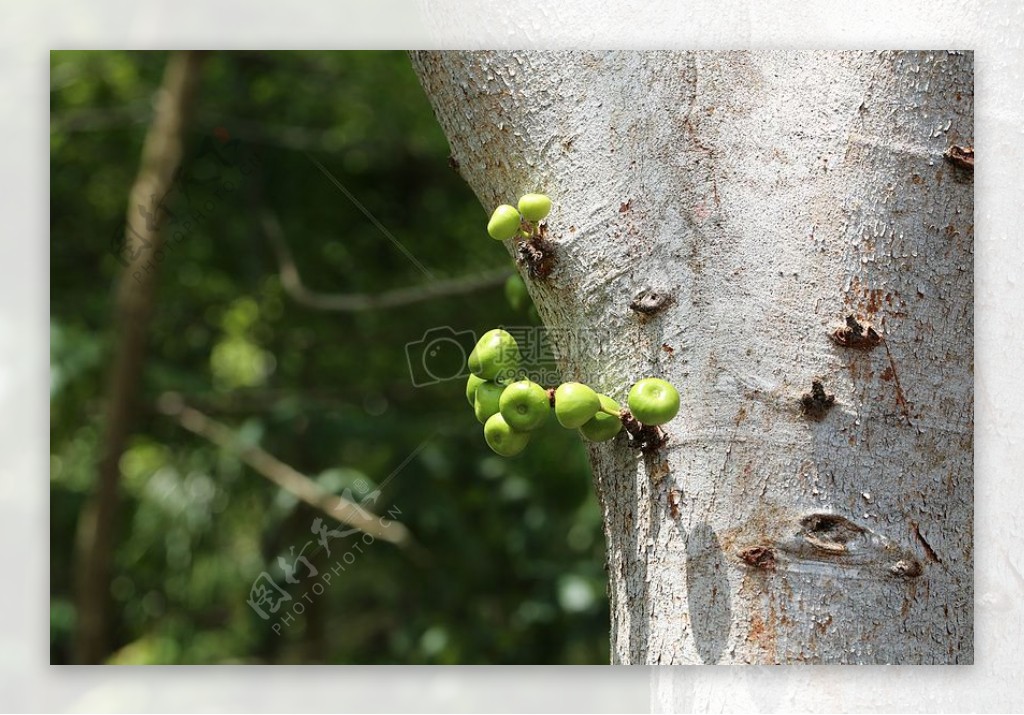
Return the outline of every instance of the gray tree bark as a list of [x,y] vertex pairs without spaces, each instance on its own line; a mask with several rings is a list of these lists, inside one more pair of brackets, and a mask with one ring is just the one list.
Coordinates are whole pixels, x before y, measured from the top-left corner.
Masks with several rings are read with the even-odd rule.
[[[645,458],[627,447],[625,436],[588,448],[604,516],[611,606],[611,660],[616,663],[970,663],[973,659],[972,509],[973,399],[973,156],[946,157],[949,147],[973,144],[973,59],[970,53],[677,52],[651,53],[422,52],[411,57],[464,176],[488,211],[529,191],[545,191],[555,203],[547,224],[557,263],[548,279],[525,279],[546,326],[571,328],[554,333],[565,379],[584,380],[623,402],[631,383],[644,376],[663,376],[679,388],[683,404],[664,450]],[[667,296],[666,305],[649,315],[629,307],[643,289]]]

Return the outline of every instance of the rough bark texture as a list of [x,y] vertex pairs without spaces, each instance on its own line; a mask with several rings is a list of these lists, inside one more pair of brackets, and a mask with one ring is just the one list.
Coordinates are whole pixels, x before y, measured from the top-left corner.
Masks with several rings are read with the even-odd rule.
[[[545,191],[554,201],[548,236],[556,245],[557,267],[547,280],[526,280],[545,325],[572,329],[555,333],[565,379],[584,379],[621,401],[636,378],[661,375],[679,387],[684,407],[667,427],[671,443],[654,457],[643,458],[625,446],[625,437],[590,448],[596,488],[604,510],[612,620],[613,663],[970,663],[973,659],[972,509],[973,377],[973,171],[943,157],[949,146],[973,144],[973,60],[970,53],[555,53],[415,52],[413,61],[466,179],[487,210],[529,191]],[[629,307],[643,288],[667,293],[672,300],[649,316]]]

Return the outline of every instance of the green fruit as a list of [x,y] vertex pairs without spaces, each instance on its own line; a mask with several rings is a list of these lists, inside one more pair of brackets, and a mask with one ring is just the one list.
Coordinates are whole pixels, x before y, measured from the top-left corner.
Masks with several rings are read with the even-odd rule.
[[622,430],[622,424],[620,418],[607,413],[605,410],[610,410],[618,413],[620,409],[618,403],[604,395],[598,395],[603,411],[598,411],[593,418],[581,426],[579,430],[583,437],[592,442],[600,442],[612,439]]
[[506,282],[504,288],[506,298],[509,304],[514,310],[519,311],[526,305],[529,300],[529,295],[525,284],[521,277],[517,274],[513,274]]
[[539,428],[547,419],[550,412],[550,401],[546,390],[541,386],[529,380],[523,380],[510,384],[501,395],[499,403],[500,413],[507,424],[516,431],[527,432]]
[[558,422],[567,429],[575,429],[580,427],[591,419],[602,406],[596,392],[586,385],[574,382],[561,384],[555,392],[555,412]]
[[497,207],[494,211],[488,223],[487,229],[488,233],[493,239],[503,241],[512,238],[519,229],[521,221],[521,217],[517,209],[511,206],[503,204]]
[[520,361],[518,346],[514,338],[506,331],[499,329],[495,329],[487,332],[481,337],[468,358],[468,367],[473,374],[486,380],[492,380],[501,376],[507,376],[515,371]]
[[678,412],[680,404],[680,398],[676,389],[667,381],[657,378],[645,378],[634,384],[628,395],[628,406],[633,416],[643,424],[656,426],[665,424],[675,417]]
[[486,421],[484,428],[484,436],[489,447],[500,456],[511,457],[521,452],[526,446],[530,439],[530,433],[516,432],[506,423],[501,414],[495,414]]
[[549,214],[551,207],[551,199],[545,195],[533,193],[521,197],[518,203],[519,212],[529,221],[535,222],[543,219]]
[[470,374],[466,384],[466,396],[470,406],[474,406],[474,400],[477,389],[482,383],[486,382],[484,379],[472,374]]
[[499,402],[504,387],[494,382],[482,382],[477,389],[474,398],[474,413],[479,422],[483,424],[492,416],[498,413],[500,408]]

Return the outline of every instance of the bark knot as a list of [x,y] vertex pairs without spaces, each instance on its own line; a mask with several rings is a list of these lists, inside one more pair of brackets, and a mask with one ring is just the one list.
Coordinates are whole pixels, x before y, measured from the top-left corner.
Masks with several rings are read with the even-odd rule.
[[974,167],[974,151],[973,146],[965,146],[951,145],[944,154],[944,157],[951,163],[960,168],[973,171]]
[[833,406],[835,401],[835,394],[826,394],[821,380],[813,380],[810,392],[802,394],[800,401],[801,407],[804,414],[814,420],[821,420]]
[[667,292],[648,287],[645,287],[634,296],[629,304],[629,308],[643,317],[649,317],[663,310],[673,302],[672,296]]
[[849,314],[845,321],[845,325],[834,330],[829,334],[832,341],[843,347],[864,350],[870,350],[879,344],[882,339],[878,332],[869,324],[859,322],[855,316]]
[[866,530],[845,517],[833,514],[816,513],[806,516],[800,520],[803,538],[811,545],[823,551],[832,552],[844,552],[859,540],[866,534]]
[[915,578],[921,575],[923,570],[920,563],[916,559],[910,558],[908,559],[901,559],[894,563],[890,570],[893,575],[903,578]]
[[740,559],[750,566],[767,570],[774,570],[776,566],[775,550],[770,547],[764,546],[754,546],[743,550],[739,554]]

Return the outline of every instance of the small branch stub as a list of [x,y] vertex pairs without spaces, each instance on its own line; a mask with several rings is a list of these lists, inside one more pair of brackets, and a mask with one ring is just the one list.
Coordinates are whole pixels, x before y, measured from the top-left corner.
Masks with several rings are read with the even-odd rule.
[[629,446],[647,454],[655,452],[667,443],[668,437],[660,427],[642,424],[632,414],[628,408],[623,408],[620,413],[620,419],[629,439]]
[[946,159],[957,167],[971,171],[974,171],[974,151],[973,146],[962,146],[953,145],[948,148],[944,154]]
[[921,575],[923,570],[920,563],[915,559],[901,559],[894,563],[889,571],[895,576],[903,578],[916,578]]
[[674,301],[669,293],[651,288],[644,288],[634,296],[629,305],[630,309],[644,317],[649,317],[656,314],[664,309]]
[[863,350],[870,350],[877,346],[882,340],[881,336],[870,324],[862,323],[853,315],[846,317],[845,325],[830,333],[831,340],[842,347]]
[[767,570],[774,570],[776,566],[776,558],[774,549],[766,546],[754,546],[741,551],[739,554],[740,559],[750,566],[756,568]]
[[803,413],[812,419],[817,420],[822,420],[834,404],[835,400],[834,394],[826,394],[823,385],[820,380],[813,380],[812,383],[811,391],[802,395],[800,402]]

